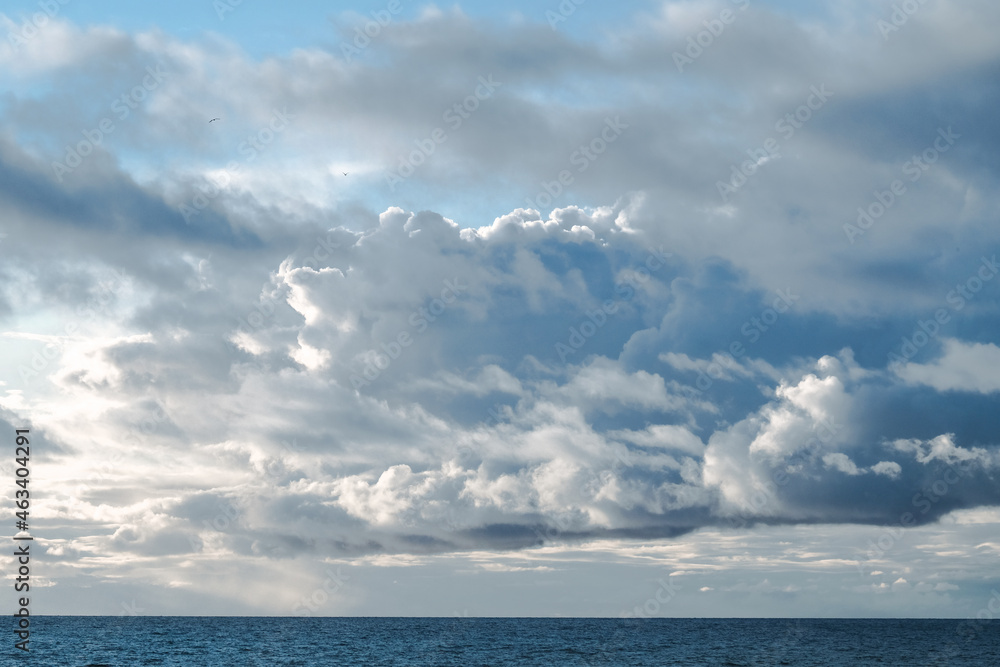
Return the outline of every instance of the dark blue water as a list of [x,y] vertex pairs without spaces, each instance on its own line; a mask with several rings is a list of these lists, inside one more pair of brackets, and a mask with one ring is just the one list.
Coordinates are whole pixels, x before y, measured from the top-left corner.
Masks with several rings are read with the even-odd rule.
[[13,631],[0,651],[0,665],[108,666],[325,665],[450,665],[466,667],[514,665],[706,665],[737,666],[804,665],[808,666],[911,665],[1000,666],[1000,621],[911,620],[673,619],[345,618],[175,617],[52,617],[32,617],[30,656],[14,648]]

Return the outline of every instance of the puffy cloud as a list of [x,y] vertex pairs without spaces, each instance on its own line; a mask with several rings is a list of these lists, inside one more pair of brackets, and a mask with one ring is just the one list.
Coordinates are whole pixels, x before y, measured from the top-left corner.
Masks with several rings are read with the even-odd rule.
[[[1000,503],[993,477],[997,465],[995,281],[965,296],[980,253],[1000,240],[994,224],[995,82],[988,76],[1000,53],[988,25],[998,10],[984,2],[926,6],[888,50],[880,37],[829,17],[809,25],[755,7],[683,77],[662,77],[662,66],[712,8],[669,2],[655,19],[616,27],[608,44],[587,44],[529,21],[494,27],[456,12],[430,12],[387,29],[371,58],[349,63],[319,46],[257,60],[222,38],[183,41],[161,31],[135,34],[56,21],[22,51],[0,50],[10,88],[1,110],[0,201],[4,208],[0,410],[7,424],[33,423],[53,487],[44,515],[66,527],[48,547],[53,566],[85,576],[139,556],[157,564],[157,585],[192,591],[195,571],[230,577],[213,591],[252,607],[254,594],[296,601],[266,582],[270,559],[350,559],[387,569],[488,551],[469,569],[487,573],[553,572],[524,547],[613,544],[603,558],[632,558],[633,540],[686,535],[695,546],[735,525],[774,523],[793,531],[830,523],[893,525],[908,511],[922,526],[951,513],[972,533],[997,518],[969,514]],[[887,214],[851,243],[842,230],[942,128],[952,124],[963,137]],[[748,581],[698,581],[703,592],[771,596],[809,591],[809,581],[778,582],[768,559],[808,558],[820,569],[841,568],[849,555],[831,548],[814,557],[758,537],[751,537],[760,576]],[[724,203],[716,187],[825,81],[835,94]],[[491,71],[502,84],[399,184],[385,180]],[[65,174],[53,166],[159,65],[165,73],[82,164]],[[889,353],[940,308],[946,310],[938,359],[888,370]],[[874,588],[906,595],[947,594],[950,584],[879,563]],[[659,556],[697,572],[697,557]],[[205,127],[206,108],[219,109],[226,122]],[[507,549],[523,549],[517,563],[501,562]]]
[[958,391],[988,393],[1000,391],[1000,379],[994,370],[1000,365],[1000,348],[992,343],[969,343],[954,339],[945,339],[942,357],[929,364],[920,364],[912,363],[902,366],[897,373],[908,382],[928,385],[940,391]]
[[923,441],[913,439],[893,441],[892,445],[896,450],[913,454],[915,460],[925,465],[937,461],[949,464],[975,462],[990,468],[998,463],[997,451],[978,447],[967,448],[959,446],[955,443],[953,434],[943,434],[930,440]]
[[824,454],[822,458],[824,464],[828,467],[839,471],[849,475],[858,475],[863,473],[856,465],[846,454],[840,453]]
[[898,463],[890,461],[881,461],[870,467],[873,473],[886,476],[892,479],[898,479],[903,469]]

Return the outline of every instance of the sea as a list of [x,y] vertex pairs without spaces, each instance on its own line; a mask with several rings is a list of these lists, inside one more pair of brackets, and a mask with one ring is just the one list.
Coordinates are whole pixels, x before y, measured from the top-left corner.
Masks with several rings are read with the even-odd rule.
[[7,633],[8,646],[0,650],[0,664],[70,667],[137,666],[408,665],[461,666],[551,665],[706,666],[740,667],[780,665],[825,666],[893,665],[1000,666],[1000,621],[882,619],[799,619],[423,618],[349,617],[315,618],[262,617],[32,616],[28,653],[14,647],[15,633]]

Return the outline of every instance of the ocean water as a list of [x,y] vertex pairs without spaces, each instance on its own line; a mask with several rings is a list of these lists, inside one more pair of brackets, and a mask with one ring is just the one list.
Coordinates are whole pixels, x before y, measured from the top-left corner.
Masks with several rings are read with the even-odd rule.
[[0,664],[71,667],[126,666],[416,665],[493,666],[518,665],[741,666],[800,665],[809,666],[908,665],[1000,666],[1000,621],[829,619],[635,619],[441,618],[110,617],[32,617],[30,655],[14,648],[12,631],[0,653]]

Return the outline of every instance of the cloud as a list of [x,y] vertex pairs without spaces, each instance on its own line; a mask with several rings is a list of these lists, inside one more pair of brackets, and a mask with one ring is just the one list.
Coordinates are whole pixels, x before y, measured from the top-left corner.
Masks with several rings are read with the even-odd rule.
[[[267,582],[268,560],[382,558],[365,565],[391,567],[488,551],[588,548],[613,540],[612,560],[642,541],[681,536],[695,545],[733,528],[805,530],[833,524],[895,526],[908,511],[922,530],[948,514],[969,523],[1000,501],[998,491],[996,282],[968,283],[1000,239],[995,225],[997,160],[994,4],[929,4],[887,43],[872,27],[879,7],[806,19],[753,6],[687,72],[665,74],[662,66],[715,9],[667,2],[653,19],[639,12],[600,38],[556,32],[537,20],[495,24],[453,10],[397,19],[363,57],[347,62],[336,50],[314,45],[257,60],[219,35],[184,40],[163,31],[133,33],[56,21],[21,51],[0,48],[8,90],[0,109],[0,203],[4,208],[0,302],[0,407],[8,424],[33,424],[53,485],[48,518],[62,522],[49,553],[55,566],[89,575],[138,557],[158,563],[157,583],[186,591],[197,586],[189,563],[220,577],[222,561],[240,563],[214,591],[253,606],[253,595],[288,597]],[[962,135],[854,244],[842,232],[946,126]],[[765,563],[802,555],[758,540],[759,578],[698,581],[694,590],[773,596],[808,593],[809,581],[780,581]],[[879,562],[874,588],[921,596],[954,590]],[[753,172],[725,203],[716,187],[773,137],[780,137],[781,159],[755,159]],[[792,136],[778,130],[823,84],[834,93]],[[471,566],[487,574],[528,574],[559,567],[522,561]],[[893,373],[888,355],[920,331],[926,340],[910,363]],[[472,95],[477,107],[455,127],[447,112]],[[390,188],[385,176],[416,156],[412,174]],[[841,567],[849,554],[829,550],[814,567]],[[474,93],[491,76],[502,84],[487,96]],[[66,174],[53,166],[89,149]],[[162,81],[145,86],[149,68],[162,67]],[[115,130],[90,140],[105,117]],[[266,582],[240,590],[243,576]],[[113,111],[125,94],[129,114]]]
[[953,434],[943,434],[933,439],[925,441],[915,440],[896,440],[891,445],[897,450],[913,454],[916,460],[924,465],[937,461],[952,464],[962,462],[977,462],[987,467],[991,467],[996,464],[996,452],[979,447],[965,448],[955,444]]
[[928,385],[940,391],[956,391],[990,393],[1000,391],[1000,380],[993,371],[1000,363],[1000,348],[992,343],[969,343],[954,339],[945,339],[942,356],[930,364],[905,364],[899,371],[900,377],[911,383]]
[[863,473],[845,453],[833,453],[824,455],[822,460],[827,467],[834,469],[849,475],[858,475]]
[[[131,526],[109,534],[109,549],[163,553],[277,550],[272,532],[308,550],[332,549],[338,554],[432,552],[479,548],[519,548],[551,539],[592,539],[607,535],[666,535],[735,522],[884,521],[906,509],[907,491],[920,485],[916,467],[890,460],[869,432],[888,434],[866,396],[890,388],[888,372],[861,368],[849,348],[818,358],[771,363],[716,354],[701,360],[691,350],[656,354],[646,368],[614,355],[646,332],[663,332],[663,320],[649,317],[688,293],[691,267],[667,265],[635,285],[572,363],[560,364],[554,349],[584,311],[603,300],[649,253],[641,231],[626,232],[626,202],[609,209],[560,211],[539,227],[537,216],[513,216],[504,223],[507,233],[471,234],[439,215],[388,209],[367,229],[300,230],[284,256],[272,252],[268,270],[240,271],[237,257],[246,250],[216,243],[210,264],[176,248],[163,279],[130,272],[120,337],[100,341],[86,356],[64,354],[52,361],[51,378],[105,415],[88,428],[103,439],[144,418],[118,411],[133,393],[160,397],[151,409],[168,416],[139,435],[154,445],[146,454],[122,448],[118,466],[133,478],[152,479],[156,469],[181,470],[171,459],[200,442],[201,477],[215,498],[240,498],[238,520],[215,507],[209,517],[189,515],[193,494],[164,481],[163,492],[180,500],[139,532]],[[931,434],[927,439],[895,438],[889,449],[917,463],[969,461],[975,484],[927,516],[994,497],[976,476],[993,466],[993,448],[959,446],[950,435]],[[721,384],[702,389],[687,384],[694,373],[714,373],[717,362],[737,403],[720,402]],[[755,294],[735,276],[721,276],[724,291]],[[585,221],[601,234],[581,239],[565,232]],[[43,392],[18,405],[32,411],[46,400]],[[214,284],[220,279],[240,288],[227,294]],[[65,415],[60,437],[81,417]],[[318,255],[316,239],[338,239]],[[865,485],[866,493],[844,484],[845,477]],[[234,268],[226,278],[214,265]],[[129,492],[119,502],[136,503]]]
[[898,479],[903,469],[898,463],[890,461],[880,461],[871,467],[871,471],[876,474],[884,475],[892,479]]

